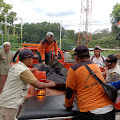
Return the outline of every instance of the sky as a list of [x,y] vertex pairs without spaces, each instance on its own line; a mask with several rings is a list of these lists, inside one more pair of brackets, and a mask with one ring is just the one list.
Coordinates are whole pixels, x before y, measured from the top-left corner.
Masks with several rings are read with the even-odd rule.
[[[23,24],[27,22],[30,23],[34,23],[46,21],[49,22],[57,22],[61,24],[61,26],[65,28],[65,29],[74,30],[76,31],[74,32],[78,32],[85,29],[85,26],[80,24],[81,22],[85,21],[86,17],[85,16],[85,11],[82,9],[81,11],[81,1],[83,1],[83,6],[87,5],[86,4],[85,0],[43,0],[4,0],[4,2],[9,4],[13,6],[12,11],[16,12],[18,17],[18,18],[22,18],[23,22]],[[92,4],[91,4],[91,0],[89,0],[90,2],[90,6],[91,6],[89,12],[90,13],[88,18],[90,25],[87,27],[89,27],[89,31],[94,32],[99,29],[101,30],[104,29],[109,28],[107,29],[111,30],[111,26],[110,21],[111,20],[110,15],[112,13],[113,7],[116,3],[119,3],[120,5],[120,0],[92,0]],[[20,23],[20,19],[18,19],[18,20]]]

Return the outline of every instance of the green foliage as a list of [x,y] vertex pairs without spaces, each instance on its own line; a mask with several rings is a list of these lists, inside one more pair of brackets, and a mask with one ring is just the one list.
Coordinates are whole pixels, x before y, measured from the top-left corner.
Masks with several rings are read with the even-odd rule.
[[[5,33],[5,17],[7,21],[6,20],[7,24],[7,26],[6,29],[7,27],[6,32],[12,32],[11,31],[11,25],[13,25],[13,23],[16,18],[16,13],[12,11],[11,12],[12,6],[12,5],[7,4],[3,1],[5,0],[0,0],[0,30],[2,30],[3,36],[3,41],[8,41],[13,42],[14,41],[12,36],[11,36],[6,33],[6,36]],[[2,36],[0,32],[0,36],[1,40],[0,38],[0,43],[2,46]],[[8,28],[8,31],[7,30]],[[13,43],[12,44],[13,46]]]
[[[92,41],[88,43],[89,47],[94,47],[95,45],[99,45],[103,48],[112,48],[120,46],[120,28],[119,28],[115,25],[120,19],[120,5],[118,2],[117,4],[113,6],[113,10],[111,14],[112,32],[108,32],[110,31],[107,29],[99,30],[99,29],[95,31],[92,35]],[[32,24],[27,23],[23,24],[23,32],[22,34],[23,38],[23,42],[32,43],[40,43],[41,40],[46,38],[46,33],[49,31],[53,32],[55,34],[55,38],[57,41],[59,46],[60,36],[60,23],[52,23],[45,21],[46,22],[36,23],[30,23]],[[67,30],[62,27],[61,39],[61,44],[62,50],[72,50],[78,43],[78,37],[79,33],[75,33],[75,31],[73,30]],[[19,29],[21,25],[20,24],[14,25],[18,28],[15,28],[15,36],[13,36],[13,27],[9,26],[7,26],[7,34],[5,37],[5,26],[4,24],[0,24],[0,30],[3,30],[3,38],[5,42],[7,36],[7,40],[11,42],[12,45],[20,46],[20,40],[21,30]],[[14,19],[16,17],[16,13],[12,11],[11,12],[12,6],[12,5],[7,4],[3,1],[5,0],[0,0],[0,12],[1,10],[0,18],[0,22],[4,23],[5,21],[5,14],[7,14],[7,22],[10,24],[8,25],[13,25]],[[86,44],[85,43],[85,38],[86,32],[84,31],[82,32],[81,32],[79,37],[80,41],[80,45]],[[0,44],[2,44],[2,36],[0,32]],[[89,36],[92,34],[88,33]]]
[[102,51],[101,54],[102,55],[106,57],[111,54],[120,54],[120,50],[116,49],[117,50],[112,50]]
[[101,46],[103,48],[113,48],[118,47],[118,41],[116,41],[114,37],[107,37],[109,38],[101,39],[93,40],[90,42],[89,42],[88,46],[93,47],[97,45]]
[[117,4],[113,6],[113,10],[111,14],[110,13],[110,17],[112,17],[111,22],[114,24],[119,22],[120,18],[120,4],[119,3],[115,3]]
[[[61,42],[62,44],[61,45],[62,47],[60,48],[64,51],[68,51],[72,50],[75,46],[75,45],[72,39],[62,39]],[[58,42],[59,42],[59,41],[58,40]]]
[[99,30],[99,29],[94,32],[92,36],[92,40],[102,39],[107,38],[110,36],[111,36],[111,34],[108,29],[107,27],[107,29]]
[[74,54],[74,50],[73,52],[69,52],[70,56],[70,59],[73,60],[74,60],[75,56],[72,54]]
[[3,22],[4,24],[5,20],[5,15],[7,15],[7,21],[9,24],[13,24],[14,18],[15,16],[16,18],[16,13],[12,11],[9,11],[12,9],[12,5],[7,4],[3,1],[5,0],[0,0],[0,12],[1,10],[0,18],[0,22]]
[[118,40],[119,42],[119,46],[120,44],[120,28],[117,27],[116,24],[117,23],[120,21],[120,4],[119,3],[115,3],[117,4],[113,6],[113,10],[111,14],[110,15],[111,19],[112,17],[111,21],[112,25],[112,30],[113,34],[115,34],[117,42]]
[[[60,29],[60,24],[58,23],[53,23],[43,22],[41,23],[36,23],[38,24],[30,23],[32,24],[26,23],[23,25],[23,41],[35,43],[39,43],[41,40],[46,38],[46,33],[49,31],[53,32],[55,35],[55,39],[58,40],[59,40],[60,36],[59,32],[60,33],[59,27]],[[62,29],[64,29],[63,27]]]

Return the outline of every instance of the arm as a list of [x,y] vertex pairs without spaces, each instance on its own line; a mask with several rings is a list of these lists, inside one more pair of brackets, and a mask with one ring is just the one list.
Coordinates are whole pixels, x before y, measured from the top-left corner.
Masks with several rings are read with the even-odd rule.
[[75,73],[73,69],[71,67],[68,72],[66,83],[66,89],[65,100],[65,104],[66,108],[69,108],[67,109],[72,108],[73,104],[73,102],[75,94],[75,88],[76,84],[75,86],[76,80],[75,82],[76,78]]
[[57,60],[58,52],[58,48],[57,41],[56,41],[54,46],[55,50],[55,57]]
[[115,54],[114,56],[120,58],[120,55],[119,54]]
[[44,88],[53,87],[55,86],[55,82],[52,81],[48,83],[40,82],[37,80],[31,83],[30,84],[36,88],[40,89]]
[[55,86],[55,82],[52,81],[48,83],[39,82],[36,78],[32,73],[30,70],[27,70],[23,72],[20,74],[20,79],[27,83],[28,84],[30,84],[35,87],[39,89],[50,87],[54,87]]
[[118,81],[113,82],[111,83],[107,83],[113,85],[118,91],[120,88],[120,80]]
[[38,46],[38,52],[39,52],[41,56],[41,59],[44,63],[45,61],[45,49],[43,44],[41,42]]
[[106,58],[107,57],[103,56],[105,62],[106,59]]
[[120,75],[118,73],[114,72],[112,73],[107,77],[106,81],[110,83],[111,82],[118,81],[120,79]]

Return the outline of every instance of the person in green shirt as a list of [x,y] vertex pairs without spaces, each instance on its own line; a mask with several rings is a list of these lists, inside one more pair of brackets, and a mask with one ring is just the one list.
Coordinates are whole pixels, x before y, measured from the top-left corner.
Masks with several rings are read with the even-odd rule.
[[3,45],[3,50],[0,51],[0,94],[2,90],[6,81],[9,70],[11,66],[11,64],[13,60],[13,53],[10,52],[11,46],[12,45],[8,42],[4,42]]

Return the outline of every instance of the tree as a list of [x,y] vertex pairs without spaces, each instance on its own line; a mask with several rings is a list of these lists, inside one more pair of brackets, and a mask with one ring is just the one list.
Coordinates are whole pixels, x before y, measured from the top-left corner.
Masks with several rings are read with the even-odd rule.
[[62,45],[61,49],[64,51],[71,50],[75,47],[75,45],[72,39],[62,39],[62,44],[61,47]]
[[108,28],[106,29],[99,30],[99,29],[94,32],[92,36],[92,40],[96,40],[108,38],[110,35],[111,37],[111,31],[110,33]]
[[120,28],[118,28],[115,24],[119,22],[120,20],[120,4],[119,3],[115,3],[117,4],[113,6],[113,10],[111,14],[110,13],[110,17],[113,19],[111,19],[112,27],[112,31],[114,35],[115,33],[116,39],[117,40],[119,41],[119,46],[120,44]]
[[94,46],[98,45],[102,47],[103,48],[113,48],[118,47],[118,40],[117,42],[113,36],[109,36],[109,37],[103,39],[93,40],[92,41],[88,43],[88,46],[92,45],[90,46],[94,48]]
[[3,1],[5,0],[0,0],[0,22],[3,22],[4,24],[5,20],[5,15],[7,15],[7,22],[11,24],[13,24],[14,20],[14,17],[16,17],[16,12],[10,11],[12,9],[12,5],[7,4]]
[[[51,23],[44,21],[46,22],[38,23],[34,23],[28,24],[30,23],[25,23],[23,26],[23,41],[29,42],[38,43],[42,40],[46,38],[46,33],[49,31],[53,32],[55,36],[55,39],[58,40],[60,39],[60,24],[58,23]],[[62,28],[62,39],[65,35],[65,31],[63,27]]]

